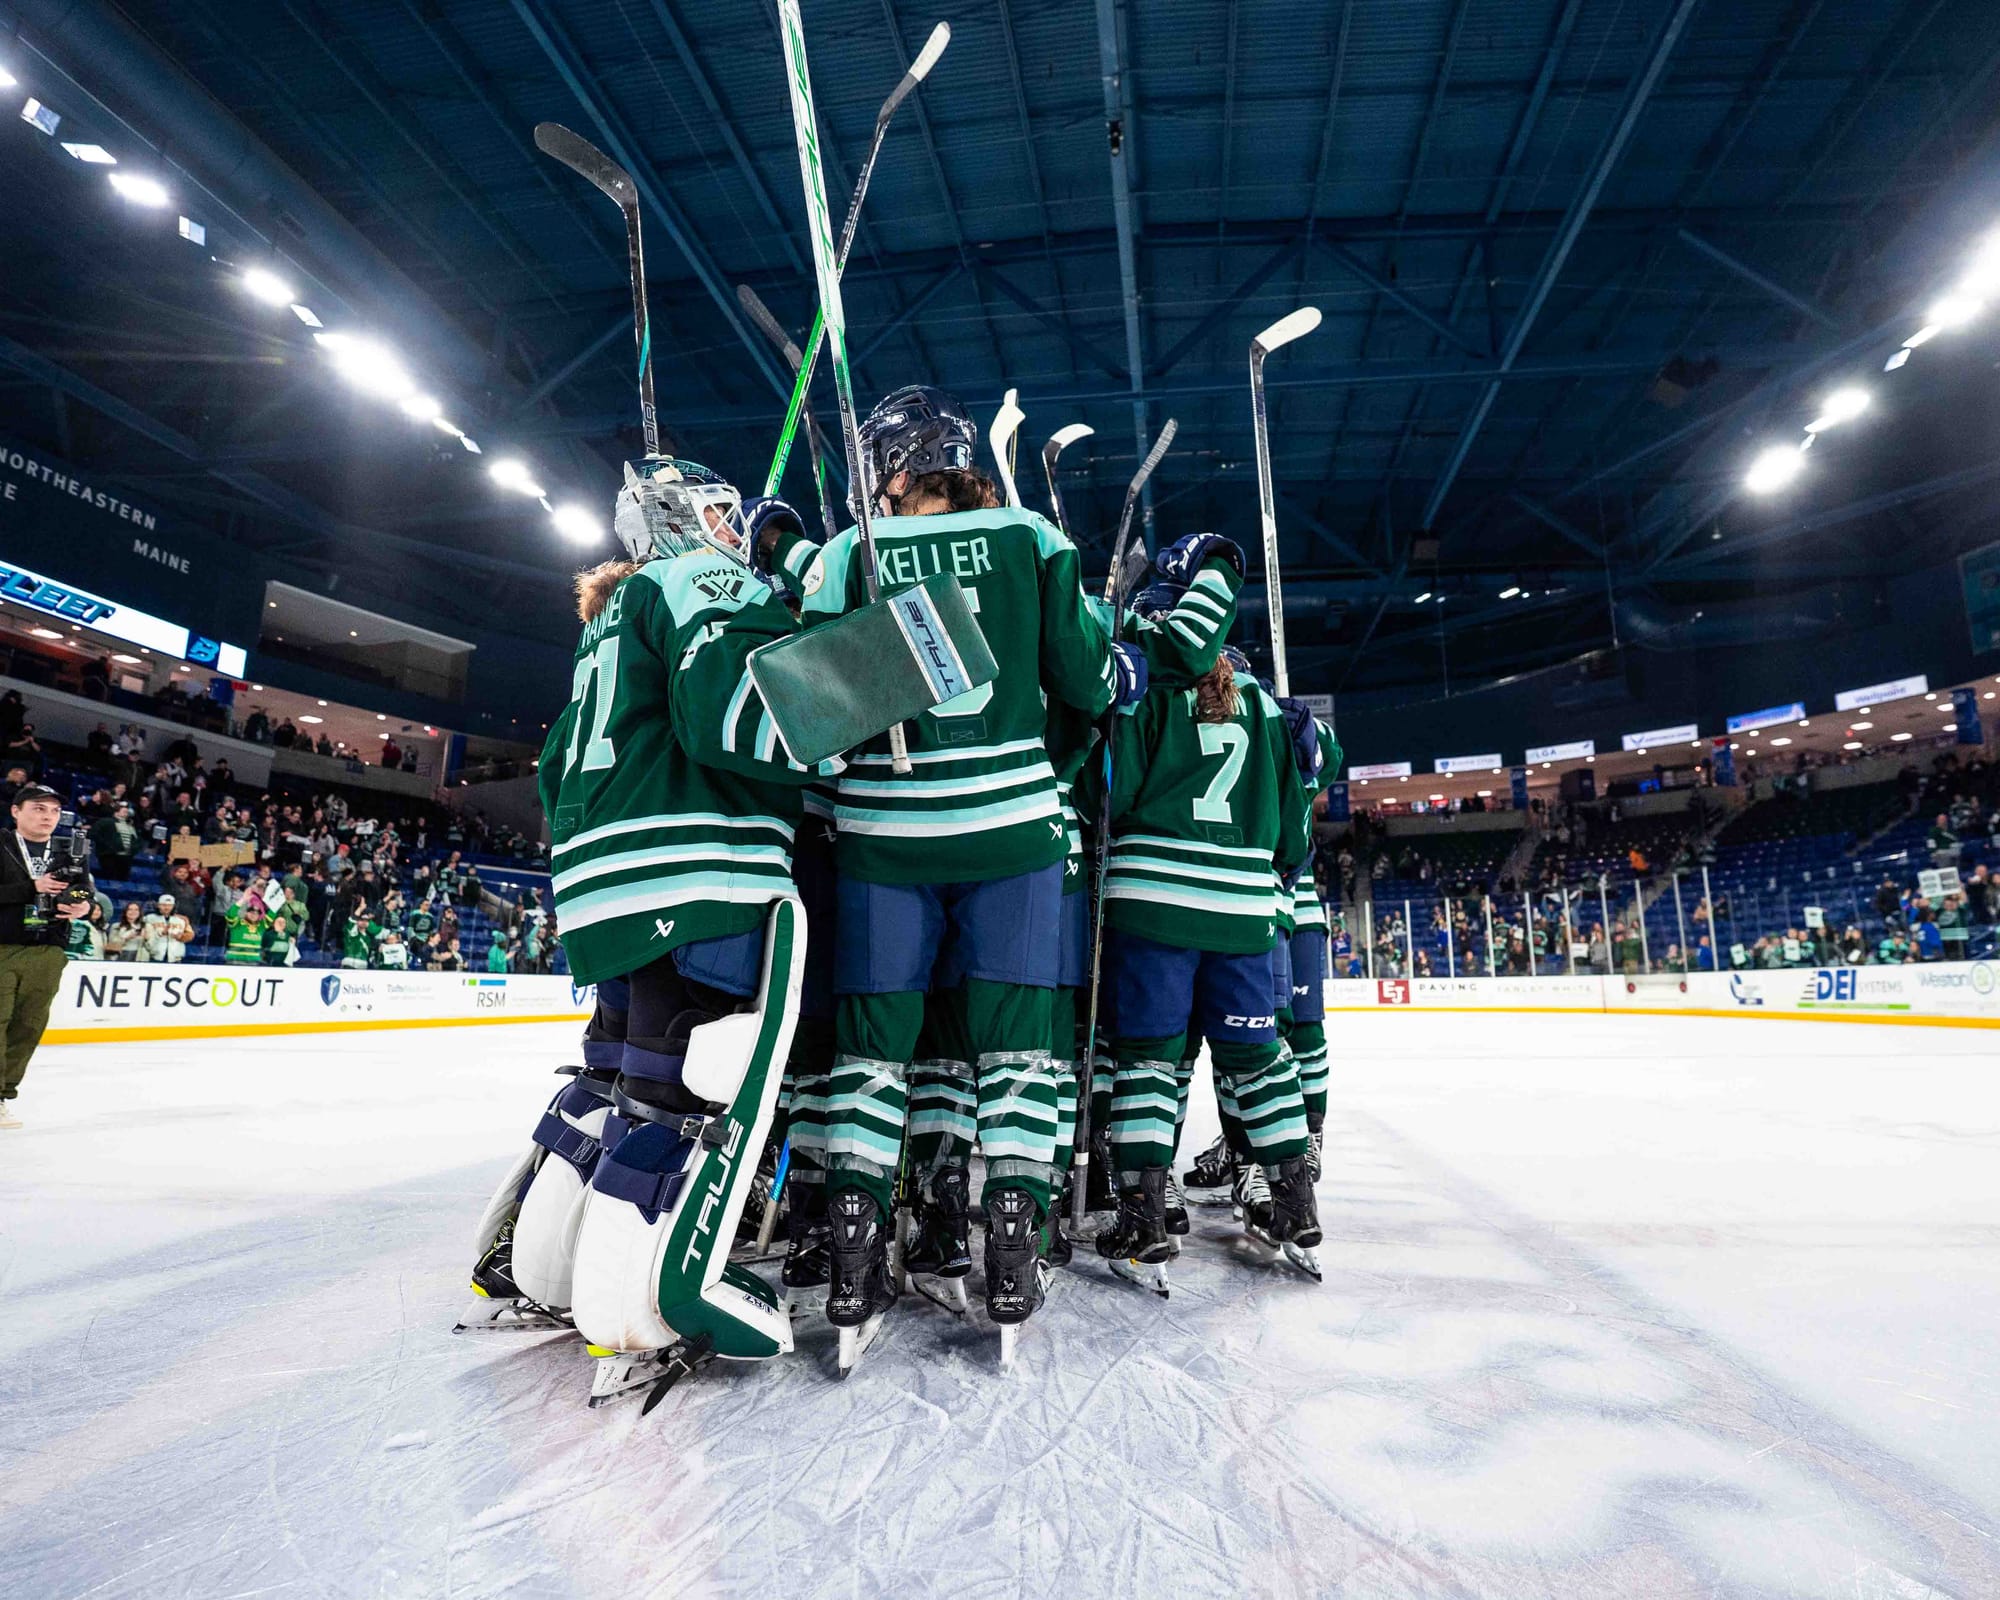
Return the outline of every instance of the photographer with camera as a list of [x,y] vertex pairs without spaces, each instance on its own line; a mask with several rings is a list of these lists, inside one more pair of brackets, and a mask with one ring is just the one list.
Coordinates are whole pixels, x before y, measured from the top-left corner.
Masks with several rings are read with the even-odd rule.
[[54,836],[63,816],[62,803],[53,789],[30,781],[13,795],[14,838],[0,843],[0,1051],[0,1129],[22,1126],[11,1110],[30,1059],[43,1033],[66,966],[64,951],[72,919],[88,915],[92,901],[86,842],[72,830],[60,839]]

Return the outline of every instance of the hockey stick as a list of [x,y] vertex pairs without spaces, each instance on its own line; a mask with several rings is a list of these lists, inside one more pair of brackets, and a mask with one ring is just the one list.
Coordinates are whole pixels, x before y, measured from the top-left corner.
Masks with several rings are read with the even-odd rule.
[[1273,684],[1277,699],[1288,698],[1289,688],[1270,447],[1263,372],[1266,357],[1272,351],[1318,328],[1322,315],[1316,307],[1306,306],[1294,311],[1260,332],[1251,342],[1249,356],[1258,485],[1267,595],[1272,640]]
[[[754,290],[746,284],[739,284],[736,291],[739,303],[752,320],[781,353],[797,376],[803,365],[802,352]],[[819,426],[808,404],[804,409],[804,420],[811,467],[828,542],[837,536],[839,529],[829,496]]]
[[1006,505],[1017,508],[1022,505],[1014,475],[1015,443],[1020,427],[1025,420],[1025,414],[1018,406],[1018,390],[1011,388],[1006,391],[1002,404],[989,428],[988,442],[994,458]]
[[[1085,1040],[1085,1079],[1079,1094],[1072,1177],[1071,1224],[1080,1230],[1086,1213],[1090,1151],[1090,1092],[1096,1054],[1102,971],[1105,889],[1108,871],[1113,775],[1111,751],[1114,722],[1104,730],[1103,791],[1094,846],[1090,993]],[[1121,515],[1106,598],[1113,610],[1113,643],[1119,638],[1144,562],[1136,564],[1122,557],[1140,493],[1169,448],[1178,428],[1176,419],[1169,418],[1129,486]]]
[[1064,448],[1079,439],[1093,434],[1094,430],[1089,424],[1075,423],[1059,429],[1044,445],[1042,455],[1052,511],[1057,525],[1067,536],[1069,530],[1056,476],[1057,459]]
[[[839,241],[835,267],[836,278],[843,271],[857,230],[860,211],[891,120],[899,106],[912,90],[927,77],[951,40],[951,29],[947,22],[937,23],[920,52],[879,109],[869,150],[858,175]],[[825,326],[823,308],[817,312],[807,335],[804,355],[764,490],[765,495],[775,494],[785,471],[813,376]]]
[[[880,598],[872,515],[861,467],[863,457],[846,341],[844,305],[841,298],[840,267],[832,234],[799,0],[777,0],[786,58],[787,79],[814,257],[825,340],[831,359],[839,416],[846,453],[867,595],[871,604]],[[912,769],[903,726],[898,722],[888,730],[893,772],[907,775]],[[793,411],[800,409],[811,362],[802,368]],[[928,44],[923,58],[936,59]],[[811,348],[817,349],[816,335],[808,335]]]
[[533,136],[537,147],[576,172],[620,206],[626,226],[638,357],[638,378],[645,453],[649,459],[661,455],[655,400],[653,365],[642,243],[639,197],[630,174],[584,138],[561,125],[547,122],[536,125]]

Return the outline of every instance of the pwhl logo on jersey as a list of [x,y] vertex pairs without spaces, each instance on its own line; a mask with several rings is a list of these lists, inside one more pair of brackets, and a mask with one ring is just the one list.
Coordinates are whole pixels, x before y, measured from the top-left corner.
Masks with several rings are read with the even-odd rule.
[[744,575],[720,571],[712,571],[703,574],[693,580],[693,586],[710,599],[720,602],[738,600],[745,583]]

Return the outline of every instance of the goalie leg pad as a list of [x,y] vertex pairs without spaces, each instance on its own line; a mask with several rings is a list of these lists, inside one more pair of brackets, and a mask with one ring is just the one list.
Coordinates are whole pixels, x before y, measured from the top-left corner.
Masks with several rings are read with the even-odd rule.
[[594,1345],[629,1354],[708,1334],[722,1359],[762,1359],[791,1350],[791,1326],[773,1291],[756,1275],[730,1268],[727,1258],[772,1122],[799,1002],[805,939],[799,904],[790,898],[773,903],[765,922],[763,976],[752,1007],[693,1027],[676,1073],[678,1090],[703,1110],[683,1113],[623,1098],[605,1136],[610,1152],[599,1162],[577,1244],[572,1308],[579,1330]]
[[544,1153],[521,1203],[514,1234],[513,1277],[524,1295],[544,1305],[560,1308],[570,1305],[576,1242],[592,1178],[601,1153],[600,1141],[609,1111],[610,1080],[605,1074],[582,1074],[559,1094],[535,1130],[534,1145]]

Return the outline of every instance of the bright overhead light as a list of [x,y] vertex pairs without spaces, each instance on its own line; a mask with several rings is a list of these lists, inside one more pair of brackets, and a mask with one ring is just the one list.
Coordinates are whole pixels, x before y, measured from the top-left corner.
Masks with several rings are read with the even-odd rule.
[[456,437],[462,437],[462,431],[453,423],[441,415],[429,419],[440,432]]
[[29,630],[31,636],[49,640],[61,640],[64,636],[58,631],[37,627]]
[[1773,446],[1760,453],[1752,463],[1745,477],[1745,487],[1754,493],[1762,494],[1780,491],[1796,479],[1805,464],[1798,448],[1788,446]]
[[1416,596],[1413,603],[1420,604],[1427,602],[1431,597],[1431,591],[1426,591]]
[[1842,747],[1844,751],[1852,751],[1864,748],[1863,742],[1858,740],[1854,740],[1845,742]]
[[412,394],[402,398],[398,406],[406,416],[418,421],[433,421],[441,415],[441,404],[432,397],[420,394]]
[[315,725],[323,724],[325,719],[309,714],[302,714],[298,716],[297,721],[304,724]]
[[82,163],[96,165],[117,165],[117,159],[102,147],[93,143],[75,143],[65,142],[61,147],[75,159]]
[[351,629],[349,633],[350,638],[358,638],[358,631]]
[[319,700],[315,703],[320,707],[325,708],[328,704],[328,702],[324,700]]
[[1899,732],[1891,735],[1892,742],[1904,742],[1910,740],[1913,736],[1907,732]]
[[1643,755],[1649,753],[1648,747],[1640,747],[1634,752]]
[[400,400],[415,391],[415,385],[394,354],[384,347],[370,340],[354,339],[333,346],[333,361],[336,368],[350,383],[363,392],[383,399]]
[[1431,802],[1441,802],[1445,800],[1446,796],[1440,793],[1438,794],[1433,794],[1428,797]]
[[490,464],[488,470],[493,481],[501,487],[534,498],[539,498],[546,492],[534,480],[526,464],[516,458],[503,457]]
[[137,665],[142,664],[138,658],[127,654],[120,653],[113,655],[110,659],[116,663],[128,665]]
[[1942,330],[1938,323],[1927,323],[1903,342],[1902,350],[1907,351],[1916,349],[1926,344]]
[[1957,729],[1957,723],[1954,722],[1943,725],[1943,731],[1950,732],[1955,732]]
[[1949,703],[1940,703],[1934,708],[1944,714],[1953,714],[1953,706]]
[[603,527],[599,518],[588,509],[570,503],[556,508],[551,518],[554,527],[561,536],[574,543],[587,544],[599,541],[603,535]]
[[1867,731],[1873,728],[1872,722],[1863,720],[1865,721],[1858,721],[1850,725],[1850,731]]
[[25,103],[21,112],[21,119],[33,126],[46,135],[53,136],[62,119],[59,114],[48,108],[36,99],[30,98]]
[[111,187],[130,203],[149,208],[161,208],[170,204],[171,196],[165,187],[155,179],[134,173],[112,172],[107,176]]
[[1990,700],[1996,698],[1995,691],[1989,691],[1984,692],[1983,699]]
[[475,440],[468,436],[461,433],[458,440],[466,451],[476,455],[482,453],[481,448]]
[[1801,728],[1806,728],[1810,727],[1810,723],[1809,719],[1802,719],[1796,724]]
[[1807,425],[1807,433],[1816,433],[1852,419],[1867,410],[1873,399],[1867,390],[1852,385],[1833,391],[1822,404],[1820,415]]
[[17,86],[18,81],[4,66],[0,66],[0,88],[11,88]]
[[1962,292],[1982,297],[1989,296],[2000,289],[2000,229],[1986,235],[1975,250],[1962,286]]
[[1931,307],[1927,317],[1930,325],[1940,329],[1948,329],[1964,325],[1978,315],[1984,308],[1984,301],[1971,295],[1956,293],[1946,296]]
[[197,246],[205,246],[206,238],[206,231],[203,225],[185,216],[180,216],[177,220],[177,229],[180,237]]
[[1793,741],[1789,736],[1773,738],[1770,742],[1771,746],[1777,747],[1789,746]]
[[1927,701],[1936,701],[1938,692],[1932,691],[1926,693],[1923,698]]
[[1516,597],[1522,593],[1520,587],[1516,586],[1512,586],[1500,592],[1498,598],[1504,600]]
[[276,306],[290,305],[296,298],[296,290],[277,275],[266,268],[253,266],[244,270],[239,280],[244,290],[258,300]]
[[293,303],[290,308],[295,316],[306,326],[313,329],[318,329],[324,326],[322,322],[309,306],[297,303]]
[[1477,791],[1477,797],[1484,798],[1489,798],[1493,796],[1494,791],[1490,789],[1482,789]]

